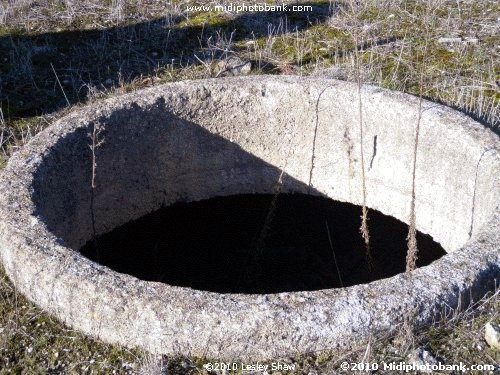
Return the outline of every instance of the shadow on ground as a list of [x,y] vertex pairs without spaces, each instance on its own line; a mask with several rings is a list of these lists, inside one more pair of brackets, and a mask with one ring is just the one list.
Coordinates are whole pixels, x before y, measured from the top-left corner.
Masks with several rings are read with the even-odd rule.
[[[270,34],[277,35],[304,30],[311,26],[326,21],[330,13],[330,1],[306,3],[300,5],[311,5],[313,10],[309,12],[268,12],[244,13],[236,16],[220,13],[195,16],[188,21],[181,16],[174,20],[163,18],[131,25],[114,27],[101,30],[80,30],[44,33],[35,35],[14,32],[0,37],[0,102],[5,119],[14,119],[44,114],[63,108],[69,103],[73,104],[85,101],[93,90],[102,91],[112,87],[129,84],[135,80],[152,79],[162,72],[170,73],[173,80],[177,69],[208,60],[212,61],[227,57],[235,47],[234,43],[265,38]],[[260,66],[261,72],[271,73],[275,67],[268,63]]]

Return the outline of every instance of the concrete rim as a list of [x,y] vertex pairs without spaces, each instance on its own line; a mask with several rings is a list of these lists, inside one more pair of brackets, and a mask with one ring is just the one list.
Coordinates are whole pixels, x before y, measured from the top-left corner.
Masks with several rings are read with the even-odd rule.
[[[117,98],[112,99],[74,111],[40,134],[22,150],[13,156],[0,177],[0,218],[0,257],[8,276],[20,291],[42,308],[76,329],[107,342],[140,347],[154,352],[173,353],[229,359],[268,359],[309,352],[351,348],[366,341],[371,336],[395,329],[406,316],[411,316],[415,326],[428,324],[446,309],[455,308],[468,300],[476,300],[492,289],[500,275],[500,211],[497,199],[492,217],[461,247],[430,265],[408,274],[401,274],[388,279],[342,289],[262,295],[218,294],[142,281],[127,275],[120,274],[90,261],[64,246],[39,217],[31,197],[33,192],[32,177],[59,137],[83,125],[79,121],[118,105]],[[233,85],[240,88],[259,84],[308,85],[325,87],[333,84],[354,91],[354,84],[323,79],[260,76],[256,77],[191,81],[169,84],[118,97],[121,104],[161,92],[183,90],[187,87],[209,87],[215,85]],[[498,169],[500,142],[498,137],[471,119],[449,108],[426,102],[427,106],[436,109],[436,116],[447,117],[446,121],[471,133]],[[363,89],[366,95],[381,95],[395,101],[416,102],[414,97],[365,85]],[[84,297],[79,293],[86,290]]]

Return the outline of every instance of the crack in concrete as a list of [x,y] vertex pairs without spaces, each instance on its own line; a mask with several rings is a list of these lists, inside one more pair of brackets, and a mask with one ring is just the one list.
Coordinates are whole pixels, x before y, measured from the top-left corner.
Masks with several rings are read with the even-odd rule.
[[312,181],[314,166],[315,154],[316,146],[317,134],[319,123],[319,105],[321,98],[321,96],[325,93],[327,89],[334,87],[334,85],[330,85],[330,86],[325,87],[320,93],[316,102],[316,118],[313,139],[312,150],[311,161],[311,165],[308,184],[309,190],[312,188]]
[[370,162],[369,170],[371,170],[372,166],[373,166],[373,162],[376,156],[377,152],[377,140],[378,136],[376,134],[373,139],[373,151],[372,156]]
[[473,229],[474,223],[475,205],[477,186],[477,182],[479,170],[480,162],[481,164],[482,159],[486,153],[490,151],[495,150],[495,148],[489,148],[485,150],[484,150],[481,155],[478,161],[476,168],[476,170],[474,182],[474,187],[472,205],[471,218],[471,222],[469,232],[469,240],[472,236]]

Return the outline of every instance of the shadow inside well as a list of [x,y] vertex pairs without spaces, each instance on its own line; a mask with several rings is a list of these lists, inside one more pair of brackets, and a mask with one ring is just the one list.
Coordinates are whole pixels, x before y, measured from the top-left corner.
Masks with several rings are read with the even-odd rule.
[[[98,238],[97,247],[90,241],[80,250],[83,255],[117,271],[135,276],[143,280],[163,282],[167,284],[223,293],[271,293],[344,287],[393,276],[405,270],[407,225],[393,218],[370,210],[370,226],[374,271],[368,269],[363,240],[359,232],[361,208],[348,203],[341,203],[322,197],[299,194],[280,194],[266,228],[265,223],[272,205],[273,196],[268,194],[245,194],[210,199],[198,202],[174,204],[126,224]],[[430,236],[418,233],[419,257],[417,266],[425,266],[446,253]]]

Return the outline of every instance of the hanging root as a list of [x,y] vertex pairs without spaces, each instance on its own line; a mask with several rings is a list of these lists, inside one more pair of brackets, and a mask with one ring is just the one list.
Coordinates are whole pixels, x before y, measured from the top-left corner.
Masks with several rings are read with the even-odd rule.
[[288,150],[284,162],[284,164],[277,179],[272,188],[273,195],[271,201],[270,206],[265,219],[263,227],[258,238],[253,256],[251,256],[249,263],[243,277],[244,282],[250,282],[256,270],[261,256],[264,251],[266,240],[271,228],[273,219],[276,212],[277,202],[280,194],[281,194],[287,166],[290,156],[292,153],[293,146],[292,142],[294,137],[296,124],[295,124],[288,143]]
[[414,147],[413,158],[412,181],[412,193],[410,210],[409,227],[408,238],[407,236],[408,248],[406,262],[406,272],[412,272],[416,267],[417,256],[418,252],[416,234],[416,214],[415,210],[416,192],[416,172],[417,156],[419,137],[420,127],[422,112],[422,82],[423,78],[421,78],[420,89],[420,95],[418,109],[418,114]]
[[421,103],[422,99],[420,97],[419,112],[417,124],[416,136],[414,146],[414,155],[412,177],[412,194],[410,210],[409,226],[409,230],[407,238],[407,243],[408,247],[406,261],[406,272],[411,272],[416,268],[416,264],[418,256],[418,252],[416,234],[416,217],[415,206],[416,194],[415,190],[416,170],[416,163],[418,144],[418,139],[421,115]]
[[416,160],[418,144],[419,127],[420,123],[421,103],[419,106],[419,118],[417,124],[416,138],[414,146],[414,157],[412,177],[412,194],[410,210],[409,226],[409,230],[407,238],[407,243],[408,247],[406,261],[406,272],[410,272],[415,270],[418,257],[418,252],[416,234],[416,215],[415,208],[416,194],[415,190],[416,168]]
[[[363,146],[364,144],[363,117],[362,84],[359,50],[356,48],[354,52],[356,67],[356,75],[358,98],[359,133],[360,139],[360,158],[361,163],[360,167],[361,171],[362,193],[362,211],[360,231],[364,240],[367,264],[370,272],[374,272],[374,267],[370,245],[370,239],[368,223],[368,209],[366,203],[367,191],[366,187],[365,164],[365,158]],[[356,32],[352,34],[356,46],[359,45],[359,36]],[[354,13],[354,5],[351,0],[351,9]]]
[[418,252],[416,236],[416,222],[415,215],[414,200],[412,200],[412,205],[410,217],[409,232],[407,238],[408,244],[408,248],[406,260],[406,272],[410,272],[415,270],[418,257]]
[[92,132],[88,134],[91,142],[89,146],[91,151],[91,179],[90,210],[93,238],[93,243],[97,261],[99,261],[99,251],[97,239],[96,223],[95,212],[95,200],[96,178],[97,165],[96,150],[99,147],[104,143],[104,139],[101,139],[101,133],[103,129],[100,123],[93,123]]
[[368,209],[366,205],[366,198],[367,194],[366,187],[365,164],[364,152],[363,147],[363,141],[364,137],[363,132],[363,122],[362,118],[363,114],[362,109],[362,103],[361,88],[362,84],[360,78],[359,80],[360,75],[358,70],[358,86],[359,108],[358,106],[359,114],[360,142],[361,171],[362,187],[362,208],[361,225],[360,230],[365,244],[366,258],[368,266],[370,272],[373,272],[374,268],[370,245],[370,239],[368,223]]
[[366,257],[367,263],[370,271],[371,273],[374,269],[373,261],[371,251],[370,242],[370,238],[368,224],[368,209],[365,204],[364,206],[363,204],[362,211],[360,231],[362,235],[362,237],[364,241],[366,253]]
[[[416,264],[418,257],[418,253],[416,233],[416,212],[415,208],[416,194],[416,177],[417,155],[419,142],[420,128],[422,116],[424,79],[425,73],[423,68],[420,75],[418,110],[413,153],[412,178],[412,191],[409,224],[409,230],[407,240],[408,244],[408,248],[406,262],[406,272],[411,272],[416,268]],[[423,55],[423,63],[425,62],[426,50],[426,46]]]

